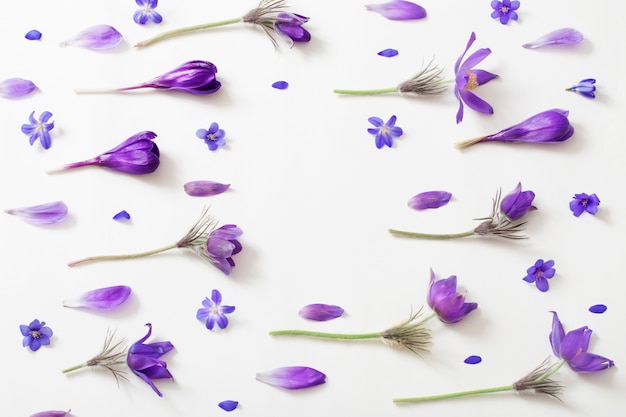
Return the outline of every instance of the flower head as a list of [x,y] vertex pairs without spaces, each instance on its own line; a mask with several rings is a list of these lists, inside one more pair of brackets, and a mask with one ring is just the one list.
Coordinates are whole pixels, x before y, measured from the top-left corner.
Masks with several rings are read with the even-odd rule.
[[574,216],[578,217],[584,212],[594,215],[597,213],[600,201],[595,193],[589,195],[585,193],[581,193],[579,194],[575,194],[572,200],[569,205],[572,212]]
[[212,122],[209,129],[198,129],[196,132],[196,136],[204,141],[207,146],[208,146],[209,150],[213,151],[217,150],[219,146],[224,146],[226,142],[225,139],[225,131],[222,129],[220,129],[218,123]]
[[[0,97],[11,99],[19,98],[27,95],[33,92],[37,87],[32,81],[20,78],[10,78],[0,82]],[[33,122],[31,120],[31,125]]]
[[216,289],[212,289],[211,300],[207,297],[202,302],[203,308],[198,309],[196,316],[198,320],[205,322],[206,328],[212,331],[216,323],[220,329],[225,329],[228,325],[228,318],[225,316],[235,311],[235,306],[222,305],[222,294]]
[[499,19],[501,24],[507,24],[511,20],[518,20],[518,15],[516,11],[521,6],[519,1],[504,0],[500,1],[496,0],[491,1],[491,7],[495,10],[491,13],[491,17],[495,19]]
[[293,46],[294,42],[306,42],[310,41],[311,37],[310,33],[301,26],[305,23],[308,22],[309,18],[298,14],[281,12],[276,17],[274,24],[274,31],[278,34],[289,40]]
[[49,327],[45,326],[46,322],[35,319],[28,325],[20,325],[20,330],[23,337],[22,345],[24,347],[28,346],[32,351],[36,351],[43,345],[50,345],[50,339],[53,335],[53,331]]
[[292,390],[306,388],[318,385],[325,383],[326,375],[323,373],[313,368],[301,366],[291,366],[287,367],[278,368],[268,371],[256,373],[256,379],[261,382],[286,389]]
[[571,331],[566,334],[556,312],[552,312],[553,314],[552,330],[549,336],[550,343],[555,356],[566,361],[570,368],[576,372],[597,372],[614,366],[614,362],[608,358],[595,354],[587,352],[592,331],[587,325]]
[[342,316],[345,310],[340,306],[316,303],[317,304],[310,304],[305,306],[299,311],[299,315],[304,318],[309,320],[318,321],[328,321]]
[[127,300],[131,294],[132,291],[130,287],[122,285],[91,290],[71,299],[65,300],[63,302],[63,306],[73,308],[85,308],[93,310],[105,311],[114,309],[119,306]]
[[159,360],[160,357],[174,348],[170,341],[162,342],[155,342],[147,344],[143,343],[150,337],[152,330],[152,324],[147,322],[148,330],[146,335],[132,345],[128,351],[127,360],[127,364],[133,373],[138,376],[148,384],[158,396],[162,397],[161,393],[156,387],[152,380],[155,379],[174,378],[167,369],[167,365],[165,361]]
[[465,303],[465,295],[457,292],[457,277],[453,275],[445,279],[437,280],[432,269],[431,273],[429,291],[427,298],[427,303],[435,312],[441,321],[449,324],[459,322],[464,318],[472,311],[478,307],[478,303]]
[[114,48],[122,42],[123,36],[114,27],[107,25],[96,25],[83,30],[61,44],[63,46],[67,45],[81,47],[94,50],[102,50]]
[[472,32],[466,47],[461,56],[457,59],[454,69],[456,74],[454,91],[456,96],[459,101],[459,108],[456,117],[457,124],[461,122],[463,118],[463,103],[467,104],[469,107],[478,112],[486,114],[493,114],[493,107],[472,92],[471,91],[499,76],[484,70],[473,69],[474,67],[484,60],[492,51],[488,48],[483,48],[476,51],[470,55],[467,59],[463,60],[467,52],[473,44],[476,39],[476,34]]
[[391,0],[384,3],[373,4],[369,4],[365,6],[368,11],[373,11],[390,20],[415,20],[423,18],[427,15],[426,10],[421,6],[412,2],[401,0]]
[[54,128],[54,122],[48,122],[52,116],[52,112],[46,111],[42,112],[38,121],[34,118],[34,110],[29,116],[29,120],[30,124],[22,124],[21,130],[24,134],[28,135],[30,144],[33,145],[38,140],[40,141],[41,145],[44,149],[49,149],[51,145],[51,137],[49,132]]
[[155,9],[158,4],[158,0],[135,0],[136,4],[141,8],[134,12],[133,18],[136,23],[142,25],[146,24],[150,20],[157,24],[162,22],[162,17]]
[[582,80],[577,84],[571,87],[566,89],[566,91],[572,91],[578,93],[583,96],[589,98],[595,98],[596,85],[595,87],[596,80],[592,78]]
[[206,241],[206,253],[211,263],[225,274],[229,275],[235,265],[232,256],[238,253],[243,249],[238,239],[243,234],[242,230],[233,224],[226,224],[210,232]]
[[254,24],[262,28],[272,41],[276,48],[277,44],[272,33],[275,33],[288,40],[293,47],[294,42],[309,42],[311,38],[310,34],[306,29],[302,27],[310,18],[298,14],[282,12],[286,6],[286,0],[261,0],[257,8],[251,10],[245,14],[241,20],[246,23]]
[[444,191],[429,191],[420,193],[412,197],[408,202],[408,206],[416,210],[423,210],[431,208],[438,208],[443,206],[447,204],[452,197],[451,193]]
[[515,239],[520,239],[526,237],[518,233],[524,229],[526,222],[519,222],[527,213],[537,208],[531,205],[535,195],[533,191],[521,191],[521,182],[517,187],[501,201],[501,191],[498,191],[493,201],[492,213],[478,227],[474,229],[474,233],[478,235],[494,235],[506,238]]
[[572,28],[561,28],[540,37],[534,41],[521,45],[525,48],[530,49],[534,49],[546,46],[561,45],[576,45],[584,40],[583,34],[577,30]]
[[217,80],[216,75],[218,71],[216,66],[211,62],[199,60],[193,60],[185,63],[170,71],[156,77],[149,81],[134,86],[117,89],[117,91],[123,91],[147,88],[152,88],[160,90],[165,90],[180,91],[197,95],[203,95],[213,93],[220,89],[221,83]]
[[8,209],[4,211],[8,214],[14,215],[27,223],[36,224],[52,224],[57,223],[65,219],[68,213],[68,208],[64,202],[60,201],[55,201],[57,202],[47,203],[33,206]]
[[509,219],[513,221],[518,220],[525,216],[529,212],[537,209],[532,204],[536,194],[530,190],[522,191],[521,181],[520,181],[514,190],[502,199],[500,206],[501,213]]
[[527,275],[522,279],[525,281],[531,283],[535,283],[537,288],[538,289],[543,292],[547,291],[549,286],[547,280],[553,278],[556,272],[554,266],[555,262],[552,260],[545,261],[545,263],[543,259],[538,259],[533,266],[527,269]]
[[63,370],[62,373],[68,373],[80,369],[88,367],[102,367],[110,371],[113,375],[118,383],[120,378],[126,380],[125,371],[118,368],[121,365],[125,363],[124,359],[126,355],[126,343],[125,339],[121,339],[115,342],[113,342],[115,335],[115,331],[107,331],[103,347],[99,354],[80,364]]
[[375,143],[377,148],[380,149],[384,146],[392,147],[394,137],[399,137],[403,134],[403,130],[395,125],[397,117],[393,114],[385,124],[382,119],[378,117],[371,117],[367,120],[376,128],[368,128],[369,133],[375,136]]

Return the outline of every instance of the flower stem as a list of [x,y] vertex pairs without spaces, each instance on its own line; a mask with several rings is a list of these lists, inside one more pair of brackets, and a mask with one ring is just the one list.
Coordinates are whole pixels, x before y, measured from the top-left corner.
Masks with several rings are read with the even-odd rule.
[[336,94],[351,95],[377,95],[381,94],[394,93],[398,92],[398,87],[392,87],[390,88],[379,89],[369,90],[354,90],[336,89],[332,92]]
[[456,143],[455,146],[458,149],[462,149],[478,143],[482,141],[487,137],[483,136],[482,137],[478,137],[462,141]]
[[393,403],[408,403],[423,402],[440,400],[475,395],[493,393],[497,392],[512,391],[516,388],[512,385],[506,385],[504,386],[496,387],[472,390],[458,392],[452,393],[428,396],[417,397],[397,398],[393,399]]
[[442,240],[459,238],[472,236],[476,233],[472,230],[460,233],[448,234],[433,234],[413,232],[409,232],[393,229],[388,229],[389,233],[398,236],[413,238],[421,239]]
[[176,29],[164,32],[147,39],[139,42],[134,45],[136,47],[143,47],[154,43],[163,39],[172,37],[191,32],[198,31],[215,27],[223,26],[240,22],[242,21],[242,17],[235,18],[221,21],[190,26],[178,29]]
[[278,331],[271,331],[269,334],[273,336],[306,336],[311,337],[333,339],[348,340],[352,340],[373,339],[382,337],[380,332],[369,333],[353,334],[330,333],[301,330],[280,330]]
[[86,257],[81,259],[69,262],[67,265],[71,267],[80,264],[93,261],[112,260],[129,259],[147,256],[173,249],[178,247],[177,243],[171,245],[156,249],[143,252],[134,253],[130,254],[112,255],[107,255]]
[[83,368],[88,366],[88,364],[86,362],[63,370],[62,369],[62,373],[67,373]]

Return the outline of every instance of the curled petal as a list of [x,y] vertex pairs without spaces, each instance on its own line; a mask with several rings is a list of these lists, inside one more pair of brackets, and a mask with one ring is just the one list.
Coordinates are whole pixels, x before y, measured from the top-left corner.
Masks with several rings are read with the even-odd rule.
[[230,184],[224,184],[212,181],[202,180],[188,182],[184,184],[184,190],[188,195],[193,196],[212,196],[220,194],[226,191],[230,186]]
[[11,78],[0,82],[0,97],[11,99],[19,98],[27,95],[33,92],[37,87],[32,81],[20,78]]
[[239,403],[236,401],[228,400],[226,400],[219,403],[218,402],[218,406],[222,409],[226,411],[232,411],[237,408]]
[[272,84],[272,86],[273,88],[281,90],[287,89],[289,85],[288,82],[284,81],[277,81]]
[[120,285],[122,286],[115,286],[102,288],[89,291],[72,299],[64,300],[62,304],[66,307],[79,308],[84,308],[101,311],[114,309],[126,301],[129,297],[131,293],[131,287]]
[[107,25],[96,25],[80,32],[71,38],[65,41],[62,45],[67,45],[81,47],[96,50],[102,50],[114,48],[122,42],[122,35],[114,27]]
[[390,20],[415,20],[424,18],[427,14],[425,9],[423,7],[411,2],[402,0],[392,0],[385,3],[373,4],[366,5],[366,9],[369,11],[373,11]]
[[342,316],[345,310],[339,306],[334,305],[322,304],[309,304],[301,309],[299,312],[299,315],[304,318],[309,320],[320,321],[328,321]]
[[64,417],[68,416],[71,410],[66,411],[50,410],[48,411],[44,411],[33,414],[29,417]]
[[428,191],[416,195],[412,197],[408,202],[408,206],[416,210],[422,210],[430,208],[438,208],[443,206],[447,204],[451,198],[451,193],[444,191]]
[[61,201],[57,201],[55,202],[27,207],[16,208],[5,210],[7,214],[15,215],[25,222],[33,224],[52,224],[57,223],[65,219],[68,213],[68,207]]
[[532,42],[521,45],[528,49],[534,49],[546,46],[559,45],[572,45],[580,43],[584,40],[582,33],[575,29],[571,28],[562,28],[549,33],[540,37]]
[[292,390],[306,388],[318,385],[325,383],[326,375],[318,370],[309,367],[299,366],[277,368],[269,371],[261,372],[256,374],[256,379],[261,382],[286,389]]
[[521,181],[513,191],[503,198],[500,205],[500,211],[511,220],[517,220],[522,218],[529,212],[537,208],[531,204],[535,198],[535,194],[532,190],[522,191]]

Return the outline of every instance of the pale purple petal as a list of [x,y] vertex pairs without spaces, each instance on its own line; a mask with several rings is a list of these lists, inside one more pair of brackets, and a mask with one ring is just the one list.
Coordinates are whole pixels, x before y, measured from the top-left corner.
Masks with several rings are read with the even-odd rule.
[[530,49],[540,48],[540,47],[556,45],[572,45],[580,43],[584,40],[582,33],[572,28],[562,28],[549,33],[540,37],[534,41],[521,45],[525,48]]
[[63,305],[66,307],[79,308],[84,308],[103,311],[107,310],[111,310],[119,306],[127,300],[131,294],[131,287],[120,285],[122,286],[115,286],[102,288],[89,291],[79,296],[63,301]]
[[27,95],[33,92],[37,87],[32,81],[20,78],[11,78],[0,82],[0,97],[11,99],[19,98]]
[[5,210],[5,213],[17,216],[22,220],[28,223],[35,224],[50,224],[57,223],[65,219],[68,213],[68,207],[61,201],[54,202],[33,206],[16,208]]
[[96,50],[102,50],[114,48],[122,42],[122,36],[114,27],[107,25],[97,25],[86,29],[78,33],[69,39],[61,44],[80,47]]
[[184,190],[188,195],[193,196],[212,196],[220,194],[226,191],[230,186],[230,184],[224,184],[212,181],[204,180],[199,180],[195,181],[191,181],[184,184]]
[[256,374],[256,379],[261,382],[286,389],[292,390],[306,388],[325,383],[326,375],[318,370],[309,367],[299,366],[277,368],[269,371],[261,372]]
[[373,4],[366,5],[366,9],[369,11],[373,11],[378,13],[389,20],[414,20],[423,18],[427,15],[426,11],[423,7],[411,2],[402,0],[392,0],[385,3]]
[[416,210],[422,210],[430,208],[438,208],[443,206],[447,204],[451,198],[451,193],[444,191],[428,191],[416,195],[412,197],[408,202],[408,206]]
[[339,306],[334,305],[322,304],[309,304],[301,309],[299,312],[299,315],[304,318],[309,320],[320,321],[328,321],[342,316],[345,310]]
[[68,415],[70,411],[70,410],[66,411],[50,410],[48,411],[44,411],[33,414],[29,417],[64,417]]
[[237,408],[239,403],[236,401],[228,400],[226,400],[219,403],[218,402],[218,406],[222,409],[226,411],[232,411]]

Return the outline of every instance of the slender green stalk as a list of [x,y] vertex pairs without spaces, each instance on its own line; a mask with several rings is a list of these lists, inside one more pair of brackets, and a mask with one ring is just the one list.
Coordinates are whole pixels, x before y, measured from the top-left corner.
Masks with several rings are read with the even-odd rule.
[[[80,369],[91,366],[95,366],[99,365],[96,363],[92,363],[86,362],[81,364],[73,366],[69,368],[62,370],[62,373],[69,373],[74,371]],[[121,361],[109,362],[106,366],[126,364],[126,360],[119,360]]]
[[507,391],[511,391],[515,390],[514,385],[510,385],[481,389],[471,390],[452,393],[428,396],[417,397],[397,398],[393,399],[393,403],[411,403],[433,401],[459,397],[476,395]]
[[71,267],[79,264],[96,261],[111,260],[129,259],[148,256],[166,251],[172,249],[179,247],[179,244],[173,244],[171,245],[156,249],[147,251],[129,254],[114,255],[110,255],[92,256],[69,262],[67,265]]
[[273,336],[306,336],[311,337],[332,339],[351,340],[373,339],[382,337],[381,332],[366,333],[356,334],[351,334],[331,333],[311,331],[301,330],[280,330],[278,331],[271,331],[269,334]]
[[431,234],[414,232],[410,232],[402,231],[394,229],[388,229],[389,233],[398,236],[421,239],[442,240],[453,239],[457,238],[468,237],[474,235],[475,231],[473,230],[460,233],[450,234]]
[[145,40],[139,42],[134,45],[136,47],[143,47],[164,39],[176,36],[187,33],[203,30],[226,25],[238,23],[242,21],[243,17],[235,18],[221,21],[195,25],[163,32]]
[[377,95],[391,93],[398,93],[398,87],[392,87],[390,88],[377,89],[369,90],[356,90],[336,89],[332,91],[336,94],[351,95]]

